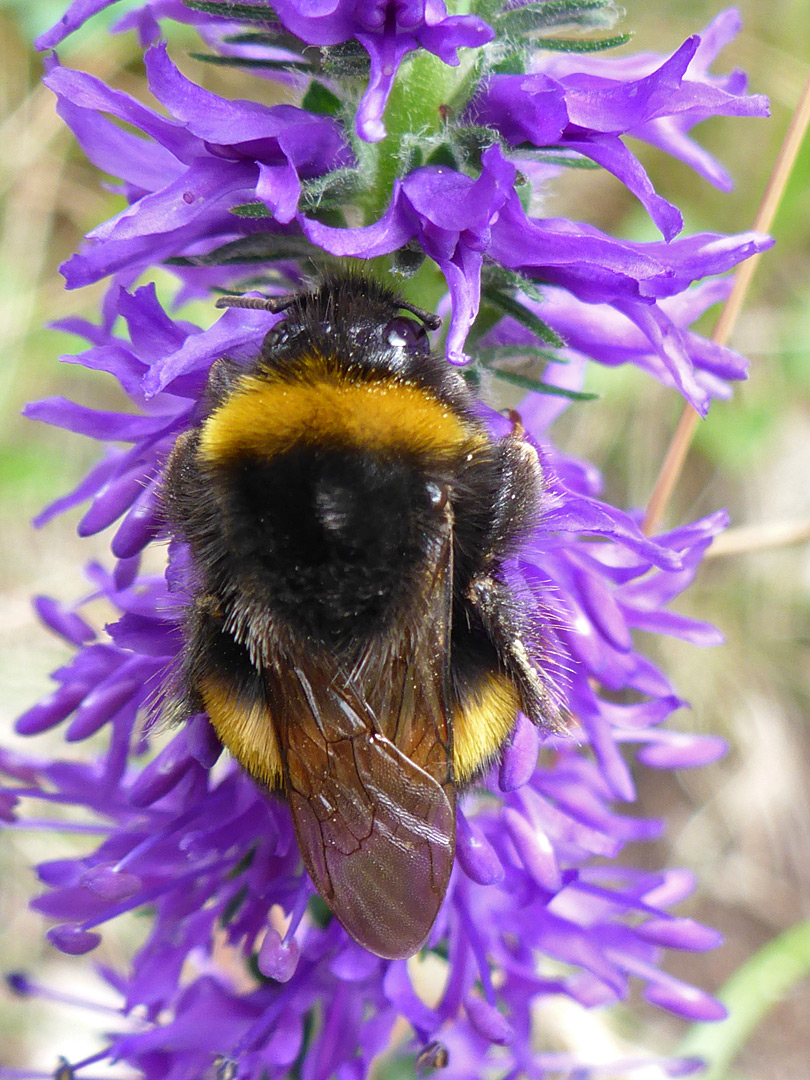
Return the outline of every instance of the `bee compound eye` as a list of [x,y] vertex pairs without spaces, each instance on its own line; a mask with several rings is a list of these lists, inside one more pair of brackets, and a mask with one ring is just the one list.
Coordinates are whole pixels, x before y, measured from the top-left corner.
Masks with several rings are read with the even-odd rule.
[[449,497],[449,492],[447,486],[441,486],[434,482],[427,483],[427,492],[432,509],[439,511],[443,509],[447,504]]
[[266,354],[281,345],[285,343],[289,336],[289,328],[286,320],[281,320],[265,334],[262,343],[261,350],[262,354]]
[[403,316],[398,316],[393,319],[385,326],[383,336],[385,341],[394,348],[419,349],[428,352],[429,344],[426,329],[422,324]]

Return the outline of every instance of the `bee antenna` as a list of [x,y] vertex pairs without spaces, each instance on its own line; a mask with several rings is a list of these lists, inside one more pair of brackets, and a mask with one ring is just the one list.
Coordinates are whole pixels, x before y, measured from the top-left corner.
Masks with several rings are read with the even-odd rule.
[[279,313],[289,308],[298,298],[296,294],[277,297],[250,297],[242,295],[226,296],[219,297],[214,305],[218,308],[224,308],[233,307],[256,310],[266,310],[272,313]]
[[399,305],[403,309],[408,311],[419,319],[429,330],[434,331],[438,329],[442,323],[442,318],[422,308],[405,301],[401,301]]

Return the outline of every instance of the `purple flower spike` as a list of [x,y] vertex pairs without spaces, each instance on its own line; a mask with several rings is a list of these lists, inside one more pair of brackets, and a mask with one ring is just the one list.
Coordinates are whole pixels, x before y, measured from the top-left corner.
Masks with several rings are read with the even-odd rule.
[[[587,1004],[623,998],[631,977],[645,981],[649,998],[680,1013],[715,1015],[711,1000],[660,978],[656,965],[662,948],[705,949],[714,939],[667,911],[687,891],[684,883],[626,868],[618,880],[589,866],[594,856],[611,858],[628,842],[659,836],[660,824],[622,816],[611,803],[633,797],[624,756],[637,752],[657,765],[696,763],[714,753],[660,726],[680,702],[664,676],[637,652],[630,627],[642,624],[700,641],[710,640],[704,627],[667,616],[665,606],[689,583],[705,548],[725,522],[720,514],[653,540],[642,538],[635,520],[597,499],[598,478],[553,449],[547,427],[557,414],[539,395],[526,400],[522,418],[542,445],[548,484],[546,518],[511,570],[527,597],[537,597],[548,629],[549,660],[567,672],[560,683],[591,744],[556,736],[542,743],[544,765],[537,767],[538,733],[522,719],[499,771],[464,799],[458,826],[458,866],[434,931],[435,942],[446,941],[450,968],[445,996],[435,1010],[421,1003],[404,965],[363,954],[334,920],[322,927],[306,908],[312,889],[302,875],[288,812],[232,766],[217,764],[220,748],[205,717],[197,717],[171,737],[148,764],[124,767],[138,709],[151,700],[181,642],[178,596],[187,572],[185,550],[173,544],[167,574],[175,595],[161,578],[109,574],[93,566],[89,601],[101,595],[118,610],[106,643],[89,642],[57,676],[60,687],[50,702],[33,709],[19,728],[31,732],[66,721],[69,739],[108,729],[109,749],[94,766],[39,767],[49,799],[85,807],[105,821],[105,838],[93,854],[41,872],[48,891],[36,907],[63,922],[50,935],[59,948],[76,953],[94,948],[106,920],[149,903],[159,914],[126,982],[127,1000],[145,1004],[153,1018],[145,1031],[113,1039],[110,1052],[135,1064],[152,1052],[177,1056],[179,1032],[188,1031],[188,1068],[205,1071],[214,1059],[239,1061],[251,1076],[282,1077],[301,1042],[270,1039],[281,1009],[289,1009],[284,1030],[297,1031],[318,1000],[337,1007],[347,985],[369,1005],[368,1019],[344,1011],[340,1025],[307,1050],[313,1073],[380,1052],[398,1012],[410,1019],[423,1043],[443,1042],[462,1029],[485,1061],[489,1046],[521,1055],[533,994],[562,993]],[[219,321],[208,332],[171,320],[148,290],[115,290],[111,297],[140,343],[141,381],[156,379],[151,398],[133,380],[135,345],[102,329],[82,328],[92,342],[84,357],[94,366],[101,350],[143,414],[160,417],[160,426],[131,430],[135,441],[96,482],[124,517],[144,496],[128,479],[136,461],[143,476],[157,477],[174,433],[184,429],[221,342],[239,339]],[[218,999],[219,1031],[193,1043],[191,1033],[207,1012],[211,982],[205,966],[187,987],[179,979],[189,954],[213,959],[214,930],[224,926],[228,942],[252,956],[268,987],[289,987],[290,998],[223,988]],[[572,974],[545,981],[533,968],[535,951],[563,961]],[[264,329],[258,313],[246,313],[241,342],[257,349]],[[503,973],[484,1001],[473,990],[491,962]],[[291,917],[291,930],[283,940],[267,918],[274,904]],[[82,606],[60,615],[59,625],[70,637],[83,623]],[[76,424],[97,435],[99,421],[89,413],[76,414]],[[629,690],[636,704],[616,705],[619,690]]]
[[363,228],[341,229],[304,219],[301,227],[310,240],[335,255],[371,258],[393,251],[414,240],[441,268],[450,292],[452,312],[446,347],[448,361],[465,363],[464,342],[479,310],[481,268],[484,256],[530,276],[558,285],[588,304],[606,303],[637,326],[667,377],[700,412],[707,412],[711,394],[696,379],[690,349],[657,302],[683,292],[694,280],[732,268],[737,262],[771,246],[771,239],[754,233],[732,238],[710,233],[668,245],[617,242],[591,227],[553,219],[532,219],[526,215],[514,189],[515,169],[496,144],[482,154],[482,172],[476,181],[445,168],[427,167],[415,170],[396,189],[390,207],[378,222]]
[[[719,14],[705,30],[691,39],[668,61],[653,53],[626,57],[614,57],[597,54],[574,58],[563,53],[545,54],[535,69],[562,82],[569,80],[582,94],[581,101],[588,102],[595,91],[609,99],[612,94],[620,99],[630,90],[625,100],[628,107],[626,133],[649,143],[682,160],[710,182],[723,190],[731,190],[732,182],[726,171],[687,134],[693,126],[714,115],[765,117],[769,115],[767,99],[761,95],[746,95],[746,76],[737,70],[726,76],[711,75],[709,69],[721,51],[739,32],[741,25],[739,12],[733,7]],[[637,110],[632,93],[635,86],[664,90],[666,79],[683,78],[676,102],[665,105],[666,93],[660,96],[649,113]],[[679,54],[688,56],[688,66],[680,74],[676,63]]]
[[476,180],[444,167],[427,167],[414,170],[396,190],[389,211],[376,223],[360,229],[339,229],[304,219],[301,228],[311,241],[335,255],[369,258],[392,252],[414,240],[438,265],[445,277],[450,292],[452,313],[446,349],[450,363],[464,363],[468,360],[463,351],[464,342],[478,312],[482,260],[489,247],[491,229],[512,189],[515,176],[515,167],[505,159],[496,145],[483,153],[481,176]]
[[[308,44],[324,47],[339,45],[354,39],[362,45],[370,61],[368,85],[360,100],[355,122],[357,134],[366,142],[378,142],[386,136],[383,115],[402,60],[409,53],[420,48],[435,55],[445,64],[455,66],[459,64],[458,48],[481,48],[494,38],[494,30],[476,15],[448,16],[445,4],[438,0],[411,0],[390,4],[385,0],[358,3],[354,0],[336,0],[325,4],[311,3],[306,0],[272,0],[267,6],[267,22],[272,23],[277,17],[287,30]],[[37,49],[53,48],[92,16],[118,0],[76,0],[62,20],[36,41]],[[152,0],[143,10],[150,23],[142,25],[142,40],[153,40],[156,23],[150,13],[152,7],[161,14],[166,6]],[[129,28],[132,19],[125,19],[119,29]],[[223,6],[223,18],[229,18],[227,8]],[[261,9],[261,0],[257,0],[254,8]]]
[[[169,121],[123,93],[111,91],[93,77],[52,64],[44,81],[58,96],[60,113],[72,126],[89,157],[101,167],[121,177],[131,206],[89,234],[86,248],[62,268],[69,286],[78,287],[122,268],[141,269],[160,257],[168,257],[210,233],[212,213],[219,217],[223,234],[229,224],[228,207],[260,199],[281,224],[292,220],[300,192],[300,180],[343,165],[349,160],[347,146],[334,120],[286,105],[266,106],[247,101],[228,101],[196,86],[181,76],[162,44],[146,53],[147,72],[152,92],[175,116]],[[106,119],[108,115],[133,125],[148,135],[148,142],[124,132]]]

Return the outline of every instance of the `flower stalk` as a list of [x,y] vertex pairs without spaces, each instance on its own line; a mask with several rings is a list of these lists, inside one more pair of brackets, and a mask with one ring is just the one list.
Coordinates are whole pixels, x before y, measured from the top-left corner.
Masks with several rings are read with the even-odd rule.
[[[754,231],[766,234],[770,231],[800,148],[810,125],[810,72],[790,120],[752,226]],[[659,527],[676,486],[700,419],[699,413],[688,404],[682,412],[668,448],[646,510],[642,528],[646,535],[652,535]],[[732,335],[759,261],[759,253],[739,266],[735,273],[732,287],[712,334],[712,341],[721,347],[726,346]]]

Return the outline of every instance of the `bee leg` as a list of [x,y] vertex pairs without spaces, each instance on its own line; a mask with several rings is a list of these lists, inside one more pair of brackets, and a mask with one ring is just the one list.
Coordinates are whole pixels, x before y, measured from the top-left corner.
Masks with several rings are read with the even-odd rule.
[[225,356],[218,359],[212,364],[208,374],[204,395],[204,412],[206,416],[230,397],[238,381],[245,373],[245,366],[229,357]]
[[541,502],[545,484],[537,450],[526,438],[522,425],[513,418],[513,430],[498,443],[498,465],[500,481],[486,546],[485,565],[492,566],[506,552],[513,551],[539,521]]
[[251,297],[239,295],[227,295],[219,297],[215,304],[216,308],[226,308],[231,307],[255,310],[265,310],[275,314],[282,313],[293,305],[300,296],[296,293],[276,297],[263,296],[259,297]]
[[554,731],[564,731],[566,726],[560,710],[538,668],[530,656],[525,644],[526,631],[518,607],[506,585],[490,574],[475,578],[468,589],[468,601],[474,609],[504,668],[518,691],[522,710],[533,723]]
[[532,722],[551,730],[562,731],[566,729],[565,720],[526,644],[534,639],[537,645],[531,652],[542,654],[542,636],[528,627],[520,605],[498,572],[505,553],[515,550],[539,520],[545,483],[537,450],[527,438],[518,413],[511,411],[512,430],[499,444],[501,480],[481,572],[470,583],[467,599],[477,615],[504,668],[518,691],[522,710]]

